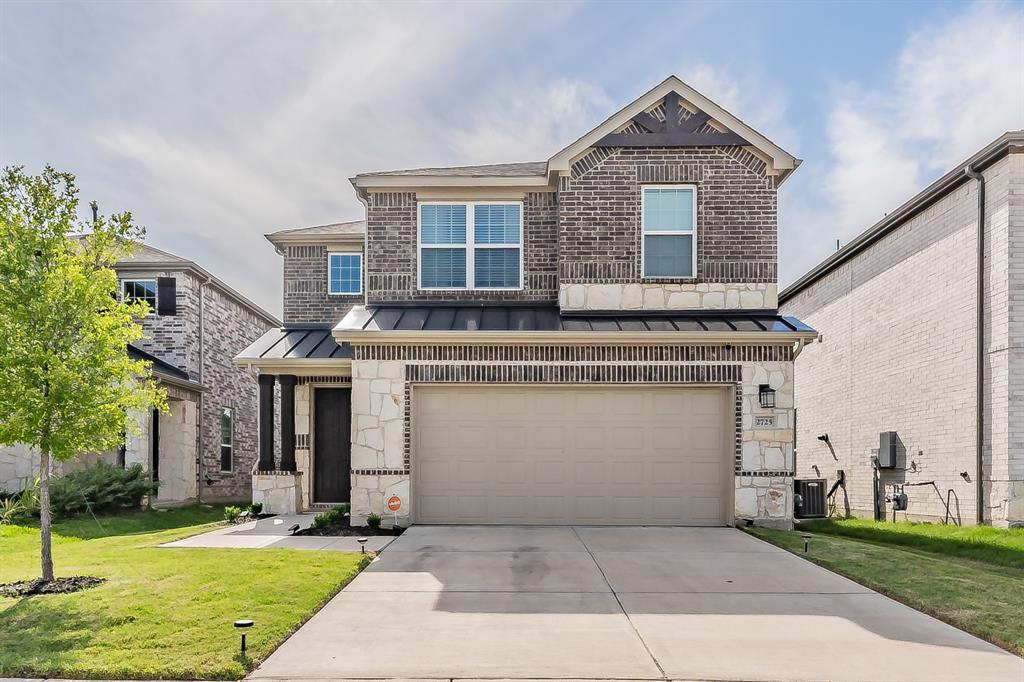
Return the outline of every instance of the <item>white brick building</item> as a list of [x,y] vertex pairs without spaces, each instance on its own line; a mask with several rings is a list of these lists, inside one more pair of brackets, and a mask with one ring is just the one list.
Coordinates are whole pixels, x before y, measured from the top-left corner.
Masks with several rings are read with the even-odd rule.
[[[882,508],[890,520],[893,512],[885,497],[901,491],[892,485],[902,485],[910,504],[897,518],[977,523],[979,494],[984,522],[999,525],[1024,521],[1024,163],[1024,130],[1005,134],[886,217],[780,293],[780,311],[798,317],[821,333],[817,342],[809,345],[796,361],[797,478],[826,478],[831,488],[842,469],[847,484],[836,493],[837,512],[871,517],[874,503],[872,457],[878,453],[880,432],[897,431],[900,445],[895,469],[879,469]],[[979,350],[978,229],[980,180],[967,176],[967,168],[979,172],[984,182],[982,292],[983,336]],[[979,438],[978,358],[983,366]]]

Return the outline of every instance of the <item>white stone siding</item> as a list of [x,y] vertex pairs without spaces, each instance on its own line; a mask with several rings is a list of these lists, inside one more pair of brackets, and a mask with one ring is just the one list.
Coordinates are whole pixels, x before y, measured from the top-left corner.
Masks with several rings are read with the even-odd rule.
[[[904,447],[896,470],[882,470],[883,483],[923,484],[904,488],[911,504],[898,518],[943,520],[946,515],[945,496],[952,489],[952,515],[967,525],[976,519],[975,413],[976,266],[977,184],[972,181],[959,187],[782,305],[782,313],[797,317],[821,333],[819,342],[808,345],[796,360],[797,478],[822,477],[834,483],[837,469],[845,470],[849,508],[854,515],[872,516],[872,457],[878,449],[879,431],[896,431]],[[1011,411],[1014,390],[1024,396],[1024,385],[1011,381],[1016,356],[1008,314],[1008,300],[1019,300],[1008,278],[1022,277],[1024,261],[1009,259],[1011,241],[1008,237],[1007,195],[1012,183],[1020,187],[1021,156],[1011,156],[986,169],[986,343],[988,354],[985,381],[986,422],[984,430],[985,477],[992,492],[984,504],[986,516],[1006,524],[1012,478],[1020,481],[1024,414]],[[827,433],[836,456],[817,436]],[[839,492],[839,512],[846,501]]]
[[[169,400],[168,405],[168,412],[159,414],[159,485],[155,500],[158,504],[179,504],[196,501],[197,475],[196,447],[197,427],[197,404],[191,401],[177,400]],[[126,452],[126,464],[128,464],[128,457]]]
[[597,311],[616,310],[775,310],[778,305],[778,286],[774,283],[728,283],[702,282],[698,283],[654,283],[598,284],[564,283],[559,286],[559,305],[564,310],[593,310]]
[[[736,519],[751,519],[764,524],[786,527],[792,523],[793,401],[793,363],[787,362],[750,362],[741,364],[742,392],[741,462],[744,472],[751,475],[735,476]],[[385,502],[392,493],[402,498],[404,506],[398,514],[399,524],[408,524],[413,500],[409,500],[409,475],[403,472],[405,465],[406,366],[411,361],[395,360],[354,360],[352,364],[352,467],[355,472],[352,478],[352,514],[354,522],[359,523],[370,513],[380,514],[388,524],[393,515],[384,512]],[[765,382],[775,388],[777,405],[774,409],[761,409],[758,400],[758,387]],[[777,427],[770,429],[755,429],[754,415],[775,415]],[[410,466],[415,468],[415,452],[410,452]],[[437,364],[431,360],[415,364]],[[370,473],[374,469],[388,471]]]

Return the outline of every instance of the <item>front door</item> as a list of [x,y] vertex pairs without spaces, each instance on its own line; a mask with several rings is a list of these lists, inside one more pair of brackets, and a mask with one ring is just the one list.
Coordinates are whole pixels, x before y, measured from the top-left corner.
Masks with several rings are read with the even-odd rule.
[[351,416],[351,388],[315,388],[314,441],[314,470],[314,503],[338,503],[350,501],[350,480],[351,446],[350,432]]

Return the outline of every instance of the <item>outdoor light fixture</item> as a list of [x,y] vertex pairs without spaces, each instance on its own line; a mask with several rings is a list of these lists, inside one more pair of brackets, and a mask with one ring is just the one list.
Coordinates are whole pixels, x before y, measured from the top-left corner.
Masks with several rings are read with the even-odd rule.
[[802,537],[804,541],[804,550],[807,554],[810,539],[813,537],[810,533],[802,533]]
[[300,526],[298,523],[294,524],[289,528],[289,532],[293,535],[299,530],[300,530]]
[[367,544],[368,538],[366,537],[359,537],[361,538],[357,538],[357,542],[360,544],[361,548],[361,553],[365,554],[366,553],[365,546],[366,542]]
[[246,649],[246,636],[245,629],[250,628],[255,624],[252,619],[241,619],[234,622],[234,627],[242,630],[241,635],[241,652],[244,656]]
[[760,406],[764,408],[774,408],[776,404],[775,396],[776,391],[767,384],[762,384],[759,388],[759,398]]

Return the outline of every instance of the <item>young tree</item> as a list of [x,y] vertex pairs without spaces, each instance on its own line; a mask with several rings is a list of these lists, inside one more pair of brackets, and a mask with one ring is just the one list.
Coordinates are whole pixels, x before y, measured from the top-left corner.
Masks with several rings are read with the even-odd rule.
[[164,392],[157,387],[145,362],[130,360],[126,346],[141,337],[143,331],[136,321],[148,312],[148,303],[123,301],[118,295],[118,281],[112,265],[132,251],[144,234],[127,212],[85,223],[78,218],[78,192],[73,175],[47,167],[39,177],[26,174],[20,167],[5,168],[0,179],[0,444],[22,443],[39,450],[41,543],[41,578],[53,580],[49,483],[51,460],[67,461],[79,453],[111,449],[121,444],[125,429],[137,432],[138,427],[125,415],[137,410],[165,406]]

